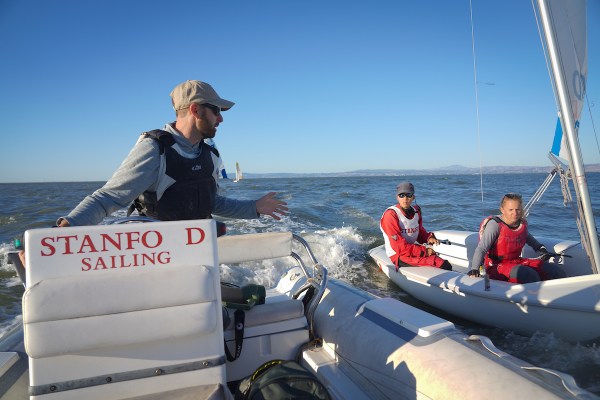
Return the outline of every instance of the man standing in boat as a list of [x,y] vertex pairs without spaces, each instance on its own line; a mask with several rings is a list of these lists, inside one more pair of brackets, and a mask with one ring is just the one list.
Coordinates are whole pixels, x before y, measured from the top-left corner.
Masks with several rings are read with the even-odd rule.
[[141,214],[161,220],[209,219],[214,214],[226,217],[252,219],[266,214],[278,220],[287,213],[286,203],[275,198],[276,193],[271,192],[257,200],[238,200],[222,197],[217,193],[218,165],[219,153],[203,141],[214,137],[218,126],[223,120],[222,112],[230,109],[235,103],[221,98],[208,83],[195,80],[189,80],[176,86],[171,93],[172,104],[176,114],[176,121],[165,125],[163,129],[143,133],[127,157],[104,186],[88,196],[69,214],[58,219],[57,226],[76,226],[97,224],[113,212],[133,204]]
[[389,207],[384,213],[381,219],[380,226],[384,236],[386,253],[397,267],[408,266],[431,266],[447,270],[452,270],[451,263],[439,257],[433,249],[424,244],[435,245],[440,243],[433,233],[427,232],[423,226],[420,206],[412,204],[415,199],[413,183],[403,182],[396,187],[398,203],[394,206]]
[[[487,217],[481,222],[479,234],[480,239],[472,260],[471,269],[467,275],[472,276],[480,276],[479,267],[484,265],[489,278],[517,283],[526,283],[566,277],[566,273],[555,264],[544,263],[548,253],[547,249],[528,232],[527,220],[523,217],[522,198],[519,194],[510,193],[504,195],[500,203],[500,215]],[[541,254],[541,258],[522,258],[521,254],[525,243]]]

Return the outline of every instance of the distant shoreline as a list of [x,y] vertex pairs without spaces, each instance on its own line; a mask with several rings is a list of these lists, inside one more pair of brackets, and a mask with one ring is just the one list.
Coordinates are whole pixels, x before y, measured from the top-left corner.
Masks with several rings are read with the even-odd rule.
[[[390,169],[362,170],[334,173],[260,173],[244,172],[244,179],[292,178],[322,178],[341,177],[383,177],[388,176],[392,177],[413,176],[454,175],[477,175],[481,173],[485,175],[502,174],[526,174],[531,173],[548,174],[552,170],[552,166],[540,167],[509,167],[505,166],[483,167],[481,171],[479,168],[475,168],[459,166],[450,166],[447,167],[431,169],[412,169],[394,170]],[[37,183],[58,183],[81,182],[106,182],[101,180],[91,180],[87,181],[77,181],[11,182],[0,182],[0,184]],[[600,173],[600,164],[590,164],[585,166],[586,173]]]
[[[244,172],[244,177],[249,179],[268,178],[286,178],[309,177],[359,177],[382,176],[405,176],[438,175],[471,175],[483,173],[484,175],[493,174],[515,174],[538,173],[547,174],[551,172],[553,168],[552,166],[538,167],[529,167],[499,166],[476,168],[454,165],[446,167],[430,169],[392,169],[360,170],[346,172],[332,173],[260,173]],[[586,173],[595,173],[600,172],[600,164],[590,164],[585,166]]]

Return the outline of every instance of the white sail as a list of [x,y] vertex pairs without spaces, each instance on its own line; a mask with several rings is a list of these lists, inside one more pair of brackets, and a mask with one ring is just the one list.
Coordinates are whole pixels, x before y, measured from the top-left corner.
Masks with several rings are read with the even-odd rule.
[[[566,92],[566,101],[572,114],[575,133],[577,132],[580,118],[584,103],[587,78],[587,35],[586,0],[551,0],[546,2],[554,32],[554,36],[558,50],[558,55],[564,73]],[[560,113],[552,146],[551,153],[570,162],[567,138],[563,133],[565,121],[561,124]]]
[[[553,149],[552,154],[556,151],[564,158],[568,160],[578,200],[577,204],[583,228],[581,230],[582,242],[591,259],[593,269],[596,274],[600,265],[600,246],[579,143],[578,138],[579,120],[585,96],[587,72],[587,5],[585,0],[538,0],[538,6],[551,68],[553,84],[559,109],[559,116],[562,138],[560,138],[561,148]],[[555,144],[560,141],[555,137]]]
[[236,162],[236,177],[234,181],[234,182],[238,182],[243,179],[243,174],[240,167],[238,162]]

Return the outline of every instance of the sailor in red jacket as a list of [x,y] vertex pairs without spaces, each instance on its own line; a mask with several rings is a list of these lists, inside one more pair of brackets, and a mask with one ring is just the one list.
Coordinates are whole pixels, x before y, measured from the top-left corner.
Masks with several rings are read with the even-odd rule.
[[[479,234],[480,240],[473,256],[469,276],[479,276],[479,266],[485,266],[489,278],[507,281],[514,283],[528,283],[543,280],[562,278],[567,274],[556,264],[545,263],[547,251],[545,247],[534,238],[528,231],[528,224],[523,216],[522,197],[518,194],[510,193],[504,195],[500,203],[500,215],[485,218],[481,224]],[[522,249],[527,244],[542,255],[537,258],[521,258]]]
[[380,226],[384,236],[386,253],[397,267],[408,266],[432,266],[452,271],[451,263],[437,256],[433,248],[424,245],[440,244],[434,234],[426,231],[422,224],[422,217],[420,207],[412,204],[415,199],[413,183],[403,182],[397,186],[397,197],[398,203],[385,211],[381,219]]

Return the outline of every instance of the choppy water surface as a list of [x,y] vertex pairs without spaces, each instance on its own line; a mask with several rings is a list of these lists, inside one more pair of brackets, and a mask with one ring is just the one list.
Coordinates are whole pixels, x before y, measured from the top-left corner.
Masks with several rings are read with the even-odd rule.
[[[367,256],[367,250],[383,243],[378,221],[385,208],[395,202],[395,184],[407,178],[416,186],[416,200],[423,210],[424,225],[429,230],[448,229],[476,231],[483,216],[497,213],[498,203],[503,193],[516,192],[523,194],[525,202],[546,177],[542,174],[504,174],[483,176],[483,202],[479,175],[392,177],[360,177],[269,179],[247,179],[237,183],[226,181],[222,184],[222,195],[235,198],[256,199],[270,191],[275,191],[290,205],[290,215],[281,221],[264,218],[257,220],[226,220],[229,234],[290,230],[303,236],[310,244],[319,261],[328,267],[331,276],[345,280],[360,288],[381,296],[391,296],[450,320],[467,332],[488,335],[500,349],[537,365],[566,372],[574,376],[580,386],[600,395],[600,341],[583,344],[566,343],[550,334],[539,334],[529,338],[499,329],[482,327],[445,314],[414,299],[392,284]],[[12,325],[20,323],[22,286],[7,262],[6,253],[12,246],[12,241],[27,229],[52,226],[57,217],[67,214],[85,196],[102,185],[98,182],[52,183],[1,184],[0,213],[0,335]],[[554,183],[533,210],[529,218],[531,232],[535,235],[580,240],[571,209],[564,207],[558,181]],[[281,272],[276,263],[265,262],[250,270],[223,268],[223,279],[238,282],[251,281],[273,286]],[[595,210],[600,210],[600,174],[588,174],[589,188]],[[598,221],[600,211],[594,211]]]

